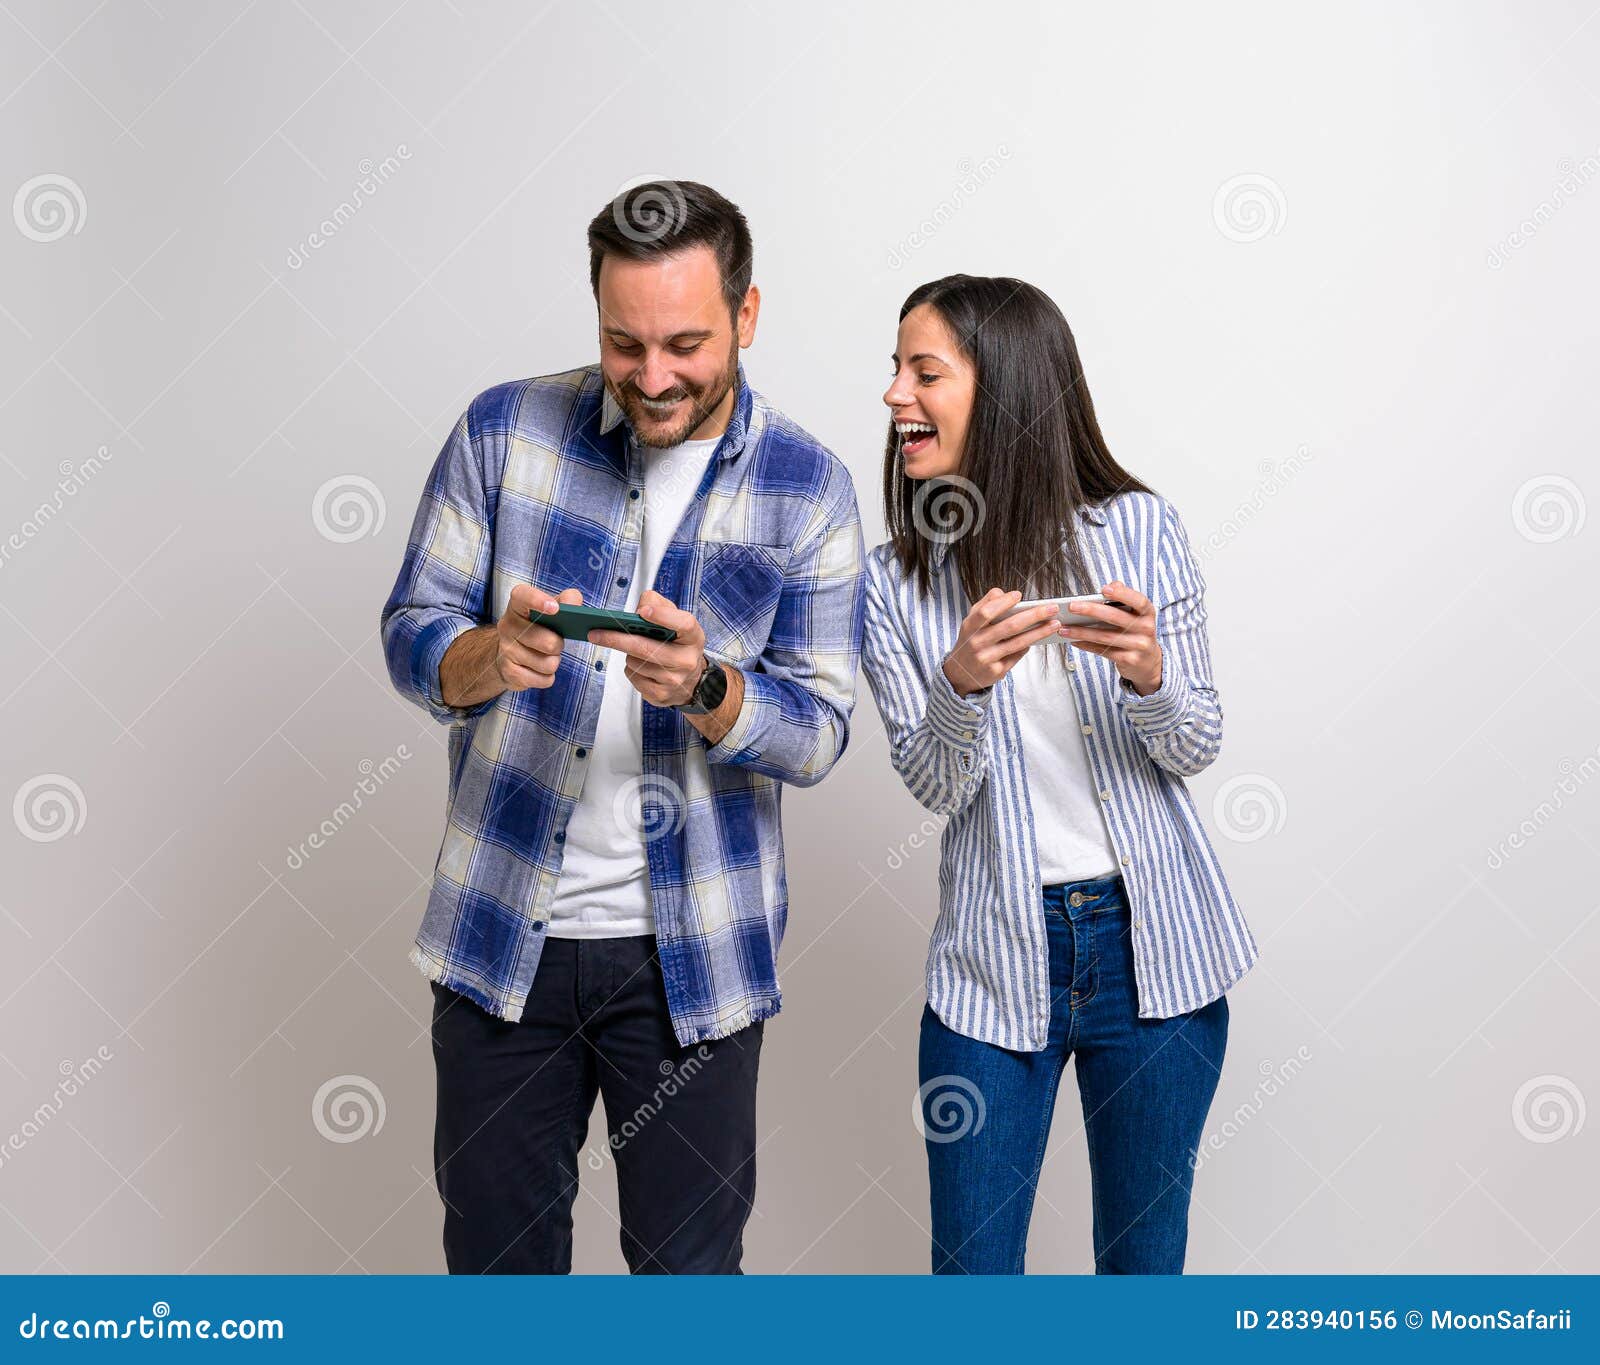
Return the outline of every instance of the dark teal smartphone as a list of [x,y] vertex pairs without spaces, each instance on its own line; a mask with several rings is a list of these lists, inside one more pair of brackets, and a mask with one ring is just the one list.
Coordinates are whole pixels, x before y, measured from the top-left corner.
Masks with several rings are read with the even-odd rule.
[[563,604],[556,613],[548,614],[535,610],[529,610],[529,621],[554,630],[565,639],[586,642],[589,630],[603,629],[641,636],[664,643],[675,641],[677,630],[649,621],[636,613],[595,607]]

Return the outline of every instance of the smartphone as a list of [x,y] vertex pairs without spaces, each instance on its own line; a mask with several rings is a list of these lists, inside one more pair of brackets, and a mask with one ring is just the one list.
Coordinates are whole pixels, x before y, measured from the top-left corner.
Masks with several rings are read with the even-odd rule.
[[1070,611],[1068,607],[1070,603],[1083,602],[1114,605],[1102,594],[1090,594],[1071,597],[1032,600],[1020,602],[1005,614],[1008,618],[1026,610],[1051,604],[1058,606],[1058,619],[1061,625],[1104,625],[1105,623],[1098,618]]
[[589,606],[563,604],[557,612],[550,614],[531,609],[528,614],[530,622],[552,629],[565,639],[586,642],[589,630],[603,629],[641,636],[664,643],[675,641],[677,630],[649,621],[636,613]]

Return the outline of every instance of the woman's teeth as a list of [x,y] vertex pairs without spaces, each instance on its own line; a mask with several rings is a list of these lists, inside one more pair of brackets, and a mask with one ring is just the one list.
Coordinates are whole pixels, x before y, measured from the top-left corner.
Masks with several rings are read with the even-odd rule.
[[902,452],[908,454],[920,450],[930,443],[936,437],[936,429],[931,424],[916,422],[895,422],[895,429],[901,440]]

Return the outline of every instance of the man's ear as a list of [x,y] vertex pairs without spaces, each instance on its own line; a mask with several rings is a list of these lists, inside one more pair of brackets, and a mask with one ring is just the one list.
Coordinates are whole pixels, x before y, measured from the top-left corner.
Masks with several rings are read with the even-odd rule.
[[761,298],[759,288],[752,283],[746,294],[738,315],[737,323],[738,343],[741,349],[750,347],[754,339]]

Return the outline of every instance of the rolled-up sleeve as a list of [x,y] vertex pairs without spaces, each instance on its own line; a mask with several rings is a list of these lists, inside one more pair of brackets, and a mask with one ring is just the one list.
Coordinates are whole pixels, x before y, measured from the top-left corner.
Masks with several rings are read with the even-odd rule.
[[1118,697],[1123,713],[1154,762],[1178,776],[1192,776],[1204,770],[1219,755],[1222,736],[1222,706],[1213,682],[1204,598],[1205,582],[1181,519],[1170,503],[1163,502],[1163,520],[1158,544],[1152,598],[1157,614],[1157,638],[1162,650],[1162,683],[1156,691],[1141,698],[1124,679]]
[[443,723],[460,723],[495,704],[492,698],[471,707],[447,706],[443,698],[438,668],[446,652],[463,631],[487,623],[493,539],[481,455],[471,432],[470,414],[463,413],[431,469],[413,521],[401,568],[381,615],[381,635],[389,676],[399,692]]
[[769,640],[756,667],[743,670],[744,699],[729,732],[705,750],[708,762],[740,765],[799,787],[819,783],[846,749],[854,701],[864,615],[864,544],[854,487],[845,465],[834,460],[825,492],[787,566]]

